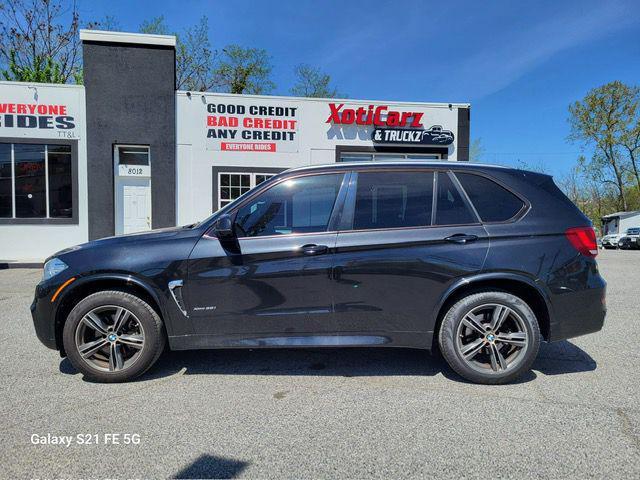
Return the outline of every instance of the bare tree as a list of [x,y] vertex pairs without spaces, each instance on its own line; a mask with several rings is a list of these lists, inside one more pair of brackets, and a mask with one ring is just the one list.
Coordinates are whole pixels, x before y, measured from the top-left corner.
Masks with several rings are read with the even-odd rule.
[[336,88],[331,86],[331,77],[327,74],[322,73],[319,69],[302,63],[295,68],[295,74],[297,79],[296,84],[289,90],[294,96],[318,98],[335,98],[337,97],[344,98],[347,96],[338,92]]
[[[208,35],[209,29],[207,16],[203,16],[196,25],[186,28],[181,34],[175,34],[176,38],[176,87],[181,90],[204,91],[211,89],[215,84],[214,70],[217,53],[211,46]],[[171,33],[165,21],[164,16],[158,16],[142,23],[139,30],[143,33],[166,35]]]
[[[45,78],[37,81],[51,81],[63,84],[79,76],[81,71],[81,55],[78,34],[80,20],[75,1],[70,3],[59,0],[4,0],[0,5],[0,64],[5,67],[5,77],[11,80],[23,80],[31,78]],[[90,23],[88,27],[93,28],[94,24]]]
[[122,31],[123,28],[119,20],[115,17],[111,15],[107,15],[102,19],[96,22],[96,28],[107,31]]

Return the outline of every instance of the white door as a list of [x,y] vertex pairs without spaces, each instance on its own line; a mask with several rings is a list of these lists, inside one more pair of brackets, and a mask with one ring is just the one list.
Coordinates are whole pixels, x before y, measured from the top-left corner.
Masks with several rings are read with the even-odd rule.
[[117,235],[140,232],[151,230],[152,223],[151,194],[150,152],[148,146],[134,145],[114,145],[115,211],[115,234]]
[[118,180],[116,208],[116,234],[125,234],[146,231],[151,229],[151,190],[150,179],[126,177]]

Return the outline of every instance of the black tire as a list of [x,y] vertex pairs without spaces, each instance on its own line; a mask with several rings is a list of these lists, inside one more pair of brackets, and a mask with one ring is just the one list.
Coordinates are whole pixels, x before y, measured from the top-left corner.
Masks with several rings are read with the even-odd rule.
[[[540,343],[540,332],[538,322],[532,310],[522,299],[509,293],[498,291],[480,291],[464,297],[451,306],[442,321],[438,336],[440,349],[449,366],[462,377],[473,382],[483,384],[501,384],[511,382],[530,370],[531,366],[537,355]],[[500,336],[509,337],[515,334],[510,332],[496,334],[489,341],[491,318],[487,317],[490,308],[507,307],[506,319],[503,324],[506,330],[511,325],[519,325],[515,335],[522,335],[520,347],[498,341]],[[491,361],[493,343],[499,351],[510,353],[514,359],[503,368],[499,361],[495,371]],[[476,330],[467,327],[468,321],[461,325],[466,316],[472,312],[483,312],[485,307],[487,314],[471,314],[475,319],[482,319],[483,323],[478,322],[478,326],[482,327],[486,330],[485,337]],[[476,357],[466,361],[461,352],[464,348],[477,350]],[[469,332],[478,336],[463,346],[464,339]],[[481,358],[489,358],[489,362],[485,368]],[[500,352],[494,358],[506,359]],[[475,349],[472,344],[478,345]]]
[[[82,373],[87,380],[106,383],[111,383],[127,381],[139,376],[149,369],[157,360],[163,351],[166,341],[162,320],[153,308],[139,297],[122,291],[102,291],[90,295],[79,302],[72,310],[68,316],[63,329],[63,344],[68,357],[75,368]],[[120,348],[129,349],[137,355],[130,366],[124,365],[120,370],[104,371],[90,361],[83,359],[76,341],[81,323],[87,314],[101,308],[107,309],[112,308],[122,308],[129,312],[131,321],[142,330],[142,348],[132,348],[126,345]],[[95,339],[100,339],[101,335],[97,335]],[[107,351],[112,352],[107,345]],[[86,328],[83,322],[82,328]]]

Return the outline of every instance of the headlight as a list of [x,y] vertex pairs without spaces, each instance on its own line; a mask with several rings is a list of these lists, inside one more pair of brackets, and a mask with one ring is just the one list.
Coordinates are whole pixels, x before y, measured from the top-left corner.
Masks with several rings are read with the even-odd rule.
[[44,264],[43,281],[45,281],[53,277],[69,267],[61,260],[57,258],[53,258]]

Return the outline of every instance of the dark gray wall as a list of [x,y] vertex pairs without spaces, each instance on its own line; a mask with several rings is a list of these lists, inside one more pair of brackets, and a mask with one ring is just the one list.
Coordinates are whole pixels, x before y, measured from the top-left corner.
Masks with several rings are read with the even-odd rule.
[[115,234],[114,200],[113,144],[137,144],[150,146],[152,198],[152,227],[157,228],[176,225],[175,202],[176,127],[175,102],[175,49],[171,47],[94,42],[83,42],[83,65],[86,96],[88,180],[89,238],[94,239]]
[[469,161],[470,145],[470,108],[458,108],[458,120],[457,143],[457,161]]

